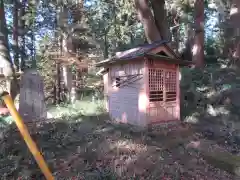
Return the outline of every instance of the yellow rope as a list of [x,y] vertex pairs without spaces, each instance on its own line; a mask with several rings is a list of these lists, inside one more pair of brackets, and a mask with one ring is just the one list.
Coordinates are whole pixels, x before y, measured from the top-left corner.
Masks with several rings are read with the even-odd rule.
[[20,115],[16,109],[12,99],[9,94],[4,93],[2,97],[12,116],[22,136],[28,147],[38,164],[42,172],[46,178],[48,180],[54,180],[54,178],[47,165],[43,157],[39,151],[37,147],[35,142],[32,139],[27,128],[22,119]]

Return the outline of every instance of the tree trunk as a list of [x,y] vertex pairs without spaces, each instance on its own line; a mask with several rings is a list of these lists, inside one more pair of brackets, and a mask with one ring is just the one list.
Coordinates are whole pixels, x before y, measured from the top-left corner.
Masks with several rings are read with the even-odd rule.
[[238,0],[232,0],[230,12],[230,22],[231,26],[235,28],[239,28],[240,26],[240,18],[239,20],[240,16],[240,1]]
[[55,84],[56,90],[56,104],[60,104],[61,100],[61,73],[60,64],[58,63],[56,63],[56,70],[57,68],[56,77],[56,84],[55,82],[56,86]]
[[107,59],[109,55],[109,49],[107,36],[107,32],[105,29],[104,36],[104,59]]
[[193,38],[193,31],[188,23],[187,25],[186,23],[185,28],[185,36],[186,34],[185,46],[183,54],[183,59],[190,61],[192,61],[192,54]]
[[232,40],[234,36],[234,41],[232,41],[233,45],[232,43],[233,48],[233,52],[231,53],[233,57],[234,58],[238,60],[239,60],[240,56],[240,11],[240,4],[239,0],[232,0],[232,2],[230,12],[230,20],[229,24],[232,29]]
[[57,101],[57,88],[56,81],[53,85],[53,103],[54,105],[58,104]]
[[136,10],[138,14],[139,18],[143,25],[145,33],[145,35],[147,39],[148,43],[151,43],[155,41],[163,39],[161,37],[160,31],[159,33],[158,29],[157,26],[156,26],[154,18],[150,8],[147,2],[147,0],[135,0],[135,4]]
[[63,65],[63,79],[66,89],[67,89],[67,93],[68,101],[70,101],[72,86],[72,73],[70,67],[67,65]]
[[[67,90],[67,95],[68,101],[70,101],[70,97],[72,86],[72,76],[71,67],[70,69],[69,65],[64,65],[63,63],[63,79],[65,87]],[[69,50],[72,51],[72,48],[68,46],[72,46],[71,42],[69,43],[68,33],[67,35],[62,29],[62,35],[61,33],[62,39],[62,44],[61,50],[62,48],[62,54],[66,57],[70,57],[71,55],[71,53],[69,51]],[[62,7],[60,14],[59,22],[61,27],[64,29],[66,29],[68,26],[68,11],[66,7]]]
[[184,41],[184,48],[181,53],[184,60],[192,61],[192,49],[194,37],[194,34],[193,29],[191,25],[191,18],[189,14],[191,9],[190,4],[190,0],[186,0],[185,4],[184,13],[186,14],[186,18],[184,20],[184,36],[186,37]]
[[204,66],[204,0],[195,0],[195,28],[196,26],[194,42],[192,48],[193,62],[195,62],[196,67],[198,67],[200,68]]
[[[55,88],[55,102],[56,104],[60,104],[61,102],[61,65],[60,63],[56,61],[55,63],[56,63],[55,86],[54,84]],[[62,39],[61,32],[57,31],[55,31],[55,37],[57,40],[57,47],[58,47],[57,49],[59,53],[58,52],[58,56],[62,57],[61,56],[63,55],[62,44]],[[60,17],[61,13],[58,8],[56,8],[56,12],[57,12],[55,19],[55,27],[59,26],[60,24]]]
[[[63,64],[63,78],[65,86],[67,90],[67,93],[68,101],[71,102],[72,83],[74,82],[72,80],[73,76],[71,66],[72,65],[67,65]],[[65,33],[63,33],[63,41],[62,45],[63,53],[65,57],[71,57],[71,53],[73,52],[73,48],[72,50],[73,45],[69,39]]]
[[37,64],[35,56],[35,37],[33,31],[31,34],[31,45],[32,43],[31,52],[32,64],[32,68],[37,68]]
[[117,21],[116,6],[116,0],[114,0],[113,7],[113,17],[114,21],[113,19],[114,33],[114,39],[113,37],[114,42],[113,46],[115,46],[113,48],[115,51],[118,50],[119,47],[118,44],[119,39],[118,38],[119,36],[117,28]]
[[167,16],[165,8],[165,0],[151,0],[152,7],[155,21],[156,25],[158,29],[158,32],[160,32],[161,37],[164,41],[165,40],[171,41],[171,37],[170,28],[167,20]]
[[[84,1],[82,0],[78,0],[77,7],[77,13],[78,11],[77,15],[76,12],[71,12],[73,13],[72,18],[73,16],[73,23],[76,24],[84,24],[85,17],[84,12]],[[73,103],[77,100],[77,96],[76,85],[77,85],[76,81],[77,79],[73,82],[72,80],[73,76],[71,68],[69,72],[70,73],[72,74],[69,74],[71,79],[71,89],[69,89],[70,95],[70,102]],[[69,45],[68,49],[71,50],[72,53],[74,53],[78,55],[77,51],[76,46],[73,42],[72,36],[69,37],[71,43],[69,43]],[[76,76],[76,73],[75,74]]]
[[18,2],[16,1],[14,1],[13,12],[13,37],[14,53],[14,63],[16,67],[16,71],[19,71],[19,53],[18,38]]
[[171,35],[172,33],[171,41],[172,39],[171,43],[171,46],[174,51],[178,53],[179,51],[180,34],[179,25],[180,27],[180,18],[176,10],[171,10],[171,14],[169,19],[170,23],[169,23],[171,27]]
[[25,69],[25,57],[26,59],[25,50],[25,32],[24,34],[25,30],[25,20],[23,18],[25,14],[25,9],[27,0],[22,0],[21,6],[20,7],[18,19],[19,21],[19,29],[20,31],[18,32],[21,32],[20,36],[21,38],[19,39],[21,39],[19,47],[20,51],[21,62],[20,65],[20,69],[23,70]]
[[71,93],[70,96],[70,100],[72,101],[70,101],[72,104],[76,102],[77,98],[76,84],[76,81],[74,81],[72,85]]
[[11,60],[8,43],[8,37],[6,23],[5,15],[4,6],[3,0],[1,0],[0,3],[0,62],[3,67],[3,72],[7,82],[7,89],[14,100],[16,96],[18,91],[18,83],[17,79],[15,75],[15,72],[12,61]]

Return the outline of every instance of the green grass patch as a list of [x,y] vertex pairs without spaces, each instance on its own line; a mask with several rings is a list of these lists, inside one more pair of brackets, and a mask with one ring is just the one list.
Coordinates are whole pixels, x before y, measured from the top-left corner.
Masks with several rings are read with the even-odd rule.
[[65,116],[72,116],[81,114],[85,116],[90,115],[97,115],[106,112],[105,109],[104,101],[102,100],[97,100],[94,102],[89,101],[91,100],[85,100],[81,101],[77,101],[73,104],[62,104],[57,106],[53,106],[49,108],[48,112],[55,118],[57,118]]
[[14,118],[13,120],[12,116],[0,116],[0,127],[5,127],[9,125],[14,122]]

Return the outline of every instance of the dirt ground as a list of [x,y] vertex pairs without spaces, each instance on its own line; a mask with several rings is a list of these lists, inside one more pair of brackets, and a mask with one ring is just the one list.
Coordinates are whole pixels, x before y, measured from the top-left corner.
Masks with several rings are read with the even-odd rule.
[[[75,179],[98,180],[131,179],[176,180],[184,179],[188,180],[192,179],[201,180],[223,180],[234,179],[234,177],[226,172],[213,167],[207,163],[197,152],[186,150],[184,144],[170,145],[170,139],[179,138],[180,136],[176,130],[168,134],[162,130],[159,134],[152,134],[144,132],[137,132],[125,127],[113,125],[104,121],[107,117],[105,115],[99,116],[76,116],[68,120],[55,120],[45,123],[40,123],[35,127],[30,127],[32,137],[37,143],[56,179]],[[21,138],[19,133],[14,125],[5,130],[0,140],[0,169],[1,179],[13,180],[20,179],[44,179],[35,161]],[[197,138],[197,133],[189,133],[186,139],[186,143]]]

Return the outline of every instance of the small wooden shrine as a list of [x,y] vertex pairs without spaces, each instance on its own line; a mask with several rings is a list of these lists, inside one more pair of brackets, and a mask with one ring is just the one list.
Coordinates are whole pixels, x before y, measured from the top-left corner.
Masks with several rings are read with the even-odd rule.
[[100,62],[95,65],[98,67],[103,67],[102,71],[104,82],[104,91],[107,103],[106,107],[111,117],[115,120],[124,123],[128,123],[144,127],[153,124],[180,120],[180,104],[179,67],[182,66],[190,65],[190,61],[184,61],[168,46],[166,41],[159,41],[152,44],[149,44],[138,47],[122,52],[117,53],[114,57]]

